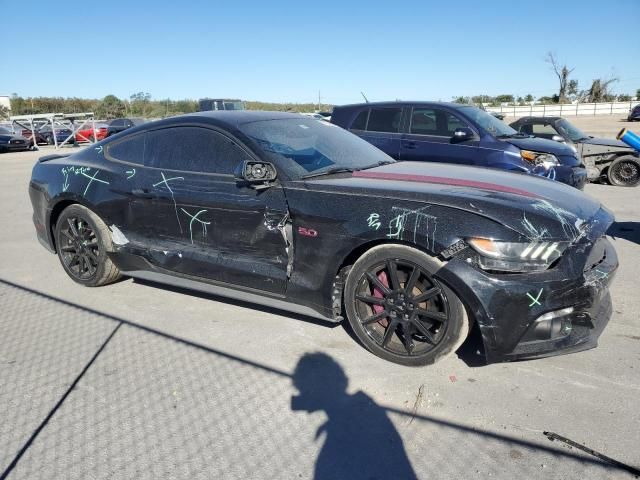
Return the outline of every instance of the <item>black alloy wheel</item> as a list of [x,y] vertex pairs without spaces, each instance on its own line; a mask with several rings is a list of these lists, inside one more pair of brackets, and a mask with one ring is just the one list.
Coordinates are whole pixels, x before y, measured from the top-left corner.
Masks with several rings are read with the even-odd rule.
[[68,271],[79,280],[88,280],[96,274],[99,263],[99,247],[98,240],[95,233],[88,222],[78,217],[66,217],[66,223],[61,226],[60,231],[63,242],[59,246],[61,253],[61,258]]
[[416,249],[399,245],[375,247],[359,260],[349,274],[345,296],[345,305],[350,323],[355,333],[368,349],[385,359],[408,365],[423,365],[432,363],[458,348],[466,336],[468,325],[463,305],[453,291],[432,276],[435,260]]
[[630,187],[637,186],[640,182],[640,162],[636,159],[632,157],[623,157],[614,161],[610,166],[607,172],[608,179],[611,184],[617,186],[623,186]]
[[60,261],[68,275],[76,282],[86,286],[101,286],[117,280],[120,276],[120,272],[107,254],[113,247],[110,230],[96,214],[82,205],[74,204],[66,208],[57,219],[55,228],[56,248]]

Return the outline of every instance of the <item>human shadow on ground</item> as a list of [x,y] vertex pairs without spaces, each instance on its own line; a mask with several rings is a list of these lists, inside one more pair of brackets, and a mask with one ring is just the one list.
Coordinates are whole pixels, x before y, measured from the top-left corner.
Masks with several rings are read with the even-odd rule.
[[316,430],[315,439],[323,443],[315,465],[314,480],[340,479],[363,480],[390,478],[409,480],[417,478],[405,451],[401,437],[388,417],[385,409],[377,404],[365,393],[361,391],[351,394],[347,393],[348,379],[341,366],[328,355],[321,353],[310,353],[301,357],[293,373],[292,381],[299,394],[291,398],[291,410],[310,413],[324,411],[328,417],[326,422]]

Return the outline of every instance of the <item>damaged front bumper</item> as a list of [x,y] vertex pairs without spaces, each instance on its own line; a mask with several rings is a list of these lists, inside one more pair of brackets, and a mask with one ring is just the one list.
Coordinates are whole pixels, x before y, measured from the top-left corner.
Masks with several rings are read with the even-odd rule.
[[483,271],[468,260],[471,256],[462,254],[449,261],[436,275],[443,281],[451,285],[461,296],[481,331],[487,363],[535,358],[574,352],[594,348],[612,313],[611,299],[608,288],[617,270],[618,260],[615,250],[604,234],[610,222],[603,222],[596,230],[568,249],[556,265],[547,271],[527,274],[494,274]]

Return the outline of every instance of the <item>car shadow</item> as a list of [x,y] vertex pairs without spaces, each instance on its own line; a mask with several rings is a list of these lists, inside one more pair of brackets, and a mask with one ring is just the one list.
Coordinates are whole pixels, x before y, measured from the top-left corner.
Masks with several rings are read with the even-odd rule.
[[640,222],[614,222],[609,228],[606,234],[615,239],[621,238],[640,245]]
[[205,299],[262,312],[286,317],[297,320],[330,328],[334,328],[340,325],[340,323],[322,319],[285,310],[278,308],[266,306],[231,298],[204,292],[178,287],[149,280],[129,277],[135,283],[186,295],[193,297]]

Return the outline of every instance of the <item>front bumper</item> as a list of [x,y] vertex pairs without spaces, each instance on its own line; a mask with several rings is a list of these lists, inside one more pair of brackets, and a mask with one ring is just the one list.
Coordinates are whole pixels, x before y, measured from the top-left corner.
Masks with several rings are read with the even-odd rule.
[[588,181],[588,177],[586,168],[579,166],[573,166],[575,167],[559,165],[559,166],[554,167],[555,175],[555,180],[566,184],[583,191],[585,185]]
[[[534,358],[574,352],[596,347],[599,337],[608,322],[612,312],[611,300],[608,288],[618,267],[618,259],[614,248],[604,235],[612,219],[608,213],[602,209],[589,235],[567,249],[556,266],[546,271],[526,274],[493,274],[483,271],[467,261],[475,255],[469,250],[450,260],[437,274],[440,279],[451,286],[460,296],[478,325],[482,336],[487,363]],[[573,309],[558,320],[557,328],[540,324],[547,317],[568,309]]]

